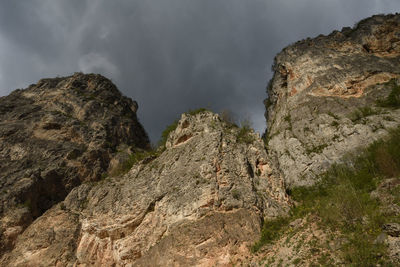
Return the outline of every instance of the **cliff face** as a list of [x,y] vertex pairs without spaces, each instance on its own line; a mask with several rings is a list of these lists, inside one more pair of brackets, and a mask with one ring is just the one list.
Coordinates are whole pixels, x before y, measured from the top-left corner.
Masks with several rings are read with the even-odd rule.
[[282,178],[274,172],[269,163],[263,142],[256,133],[250,132],[242,133],[240,129],[222,121],[219,116],[209,112],[203,112],[196,115],[183,115],[175,131],[171,133],[167,141],[166,150],[156,157],[149,156],[136,165],[125,175],[107,178],[97,183],[84,184],[72,190],[63,203],[55,206],[30,225],[18,239],[15,249],[3,258],[2,263],[14,266],[25,266],[83,264],[99,266],[123,266],[131,264],[138,266],[169,266],[173,265],[192,266],[198,265],[207,266],[224,265],[249,253],[248,248],[258,239],[263,218],[274,217],[286,213],[289,205]]
[[[333,257],[332,263],[343,264],[338,248],[345,248],[348,243],[341,234],[323,226],[321,216],[307,208],[286,220],[287,227],[282,231],[279,224],[271,230],[285,233],[257,255],[249,253],[249,248],[259,239],[264,221],[286,215],[293,204],[286,193],[288,187],[314,184],[317,176],[348,153],[387,135],[390,129],[400,125],[400,15],[373,16],[361,22],[353,29],[347,28],[329,35],[301,41],[286,48],[275,58],[275,74],[268,89],[267,110],[267,147],[257,134],[245,127],[240,128],[208,111],[192,112],[183,115],[168,138],[164,149],[149,151],[149,139],[136,117],[137,104],[122,95],[110,81],[99,75],[76,74],[66,78],[44,79],[24,90],[17,90],[0,100],[0,266],[229,266],[239,263],[256,266],[265,261],[274,265],[313,262],[324,253]],[[375,195],[398,216],[400,195],[389,196],[399,183],[397,178],[382,183],[371,195]],[[390,233],[389,254],[399,258],[398,228],[397,217],[391,217],[386,226]],[[349,224],[368,225],[372,220],[360,212],[358,219],[350,214]],[[351,190],[350,205],[357,199]]]
[[0,254],[13,247],[15,238],[35,219],[58,202],[63,200],[72,189],[83,182],[99,180],[104,172],[108,169],[110,160],[118,149],[125,146],[136,148],[147,148],[149,144],[148,137],[136,117],[137,104],[130,99],[123,96],[109,80],[99,75],[86,75],[78,73],[69,77],[49,79],[43,79],[24,90],[16,90],[8,96],[0,97],[0,241]]
[[268,87],[268,97],[265,101],[266,107],[268,149],[271,156],[283,175],[288,186],[309,185],[315,182],[316,175],[326,170],[331,164],[340,160],[345,154],[358,148],[363,147],[377,139],[387,135],[388,130],[400,124],[400,111],[397,106],[388,104],[391,93],[399,84],[400,70],[400,15],[377,15],[362,21],[353,28],[344,28],[341,32],[335,31],[329,35],[301,41],[289,46],[276,56],[274,66],[275,74]]

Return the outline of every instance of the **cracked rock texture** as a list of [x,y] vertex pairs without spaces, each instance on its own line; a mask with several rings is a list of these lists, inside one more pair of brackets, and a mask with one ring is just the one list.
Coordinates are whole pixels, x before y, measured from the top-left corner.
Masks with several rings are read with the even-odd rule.
[[2,265],[19,266],[172,266],[212,266],[227,265],[249,255],[249,248],[259,237],[263,218],[278,216],[287,212],[290,204],[286,194],[282,179],[269,163],[263,141],[253,132],[246,133],[248,137],[246,143],[240,141],[238,128],[222,121],[218,115],[207,111],[194,115],[183,114],[175,131],[171,133],[167,141],[166,150],[156,157],[151,155],[132,167],[128,173],[115,177],[109,177],[99,182],[83,184],[73,189],[62,203],[53,207],[27,228],[25,232],[18,237],[16,248],[1,259]]
[[[72,189],[83,182],[99,180],[106,170],[118,147],[127,146],[146,149],[149,145],[148,137],[136,116],[137,104],[130,99],[121,95],[115,86],[107,79],[99,75],[77,73],[70,77],[43,79],[23,90],[16,90],[9,95],[0,98],[0,255],[13,248],[15,239],[35,219],[56,203],[63,200]],[[72,218],[69,214],[66,218]]]
[[[300,235],[294,237],[295,243],[289,244],[285,236],[262,255],[251,254],[249,248],[259,239],[263,220],[287,214],[292,204],[286,193],[287,187],[313,184],[317,176],[334,163],[346,159],[345,155],[387,135],[390,129],[400,125],[400,108],[385,104],[396,88],[400,89],[400,15],[378,15],[362,21],[352,29],[346,28],[328,35],[300,41],[286,48],[276,56],[274,67],[275,74],[268,87],[267,112],[267,150],[259,135],[246,128],[240,128],[208,111],[182,115],[175,130],[170,133],[164,148],[151,153],[148,137],[136,117],[137,103],[122,95],[110,81],[99,75],[78,73],[64,78],[44,79],[24,90],[17,90],[0,100],[0,266],[230,266],[239,264],[256,266],[266,258],[276,254],[281,263],[291,265],[289,258],[304,241]],[[317,219],[310,219],[293,221],[290,229],[302,229],[300,233],[324,243],[327,235],[318,228]],[[391,221],[385,224],[383,237],[393,258],[399,259],[399,224]],[[385,204],[385,212],[398,214],[399,206],[384,193],[399,181],[396,177],[371,194]],[[302,256],[315,259],[312,245],[305,245],[300,252]],[[134,164],[131,160],[142,158]]]
[[275,73],[267,89],[268,97],[265,101],[266,107],[268,151],[275,164],[282,174],[288,187],[314,184],[316,175],[324,171],[332,164],[339,161],[347,153],[363,147],[387,134],[388,130],[400,124],[400,109],[377,107],[377,100],[387,98],[395,84],[399,85],[400,69],[400,14],[394,15],[379,15],[363,20],[353,28],[343,28],[341,32],[335,31],[327,36],[321,35],[313,39],[307,39],[288,46],[276,56],[273,68]]

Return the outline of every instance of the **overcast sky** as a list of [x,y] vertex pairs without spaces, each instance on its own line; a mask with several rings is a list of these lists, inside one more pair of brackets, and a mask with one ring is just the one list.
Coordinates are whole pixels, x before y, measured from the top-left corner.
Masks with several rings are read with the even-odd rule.
[[111,79],[124,94],[136,100],[139,104],[138,116],[153,141],[157,141],[163,129],[183,112],[193,108],[207,107],[215,111],[230,110],[241,119],[250,118],[255,129],[261,132],[265,129],[263,100],[266,96],[265,87],[272,75],[271,66],[274,57],[283,47],[300,39],[329,33],[333,30],[354,25],[358,20],[374,14],[400,12],[400,0],[139,0],[29,0],[7,1],[0,1],[0,95],[5,95],[17,88],[24,88],[44,77],[66,76],[78,71],[100,73]]

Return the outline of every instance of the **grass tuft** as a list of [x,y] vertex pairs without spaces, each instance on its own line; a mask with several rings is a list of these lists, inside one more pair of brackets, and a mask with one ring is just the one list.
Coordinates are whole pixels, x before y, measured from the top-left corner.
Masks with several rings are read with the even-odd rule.
[[275,240],[279,238],[287,227],[290,221],[290,218],[286,217],[279,217],[277,218],[272,220],[264,221],[264,222],[262,230],[262,234],[260,240],[254,244],[251,248],[252,252],[256,252],[262,247],[266,244],[270,243]]
[[350,119],[354,122],[359,122],[360,120],[369,116],[376,115],[380,113],[378,111],[373,109],[370,107],[363,107],[356,110],[352,113],[351,112]]
[[382,100],[378,100],[378,106],[392,108],[400,108],[400,85],[397,85],[396,81],[395,79],[391,79],[390,81],[385,84],[387,86],[391,88],[391,91],[387,98]]
[[[147,158],[154,157],[158,156],[158,151],[154,150],[149,150],[151,151],[139,151],[135,152],[130,155],[128,160],[125,161],[110,172],[110,176],[113,177],[122,175],[126,173],[131,169],[133,165]],[[106,177],[107,176],[103,177],[106,178]]]
[[177,128],[179,120],[177,118],[176,120],[165,128],[161,135],[161,137],[159,141],[158,142],[158,147],[166,146],[164,145],[166,144],[169,134]]
[[255,139],[253,135],[251,134],[252,130],[250,121],[249,120],[245,120],[241,122],[241,126],[238,132],[236,137],[238,143],[251,144]]
[[210,111],[208,109],[204,108],[197,108],[199,109],[190,110],[186,112],[185,113],[185,114],[194,116],[194,115],[206,112],[206,111]]

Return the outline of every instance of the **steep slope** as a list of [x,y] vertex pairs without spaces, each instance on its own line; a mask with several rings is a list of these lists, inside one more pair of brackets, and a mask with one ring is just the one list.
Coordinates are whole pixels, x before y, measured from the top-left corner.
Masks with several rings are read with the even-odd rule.
[[290,206],[281,177],[270,167],[263,142],[255,132],[244,132],[240,129],[221,120],[218,115],[206,111],[195,115],[183,114],[175,131],[170,134],[166,146],[166,150],[156,157],[150,156],[133,166],[129,172],[121,176],[111,177],[94,184],[84,184],[72,190],[63,203],[52,208],[37,220],[18,238],[16,248],[2,259],[1,263],[16,266],[36,266],[80,264],[111,266],[123,266],[132,264],[134,266],[166,266],[176,265],[187,266],[209,266],[222,265],[241,260],[243,256],[249,254],[248,247],[258,239],[263,218],[272,218],[285,213]]
[[400,125],[399,94],[398,89],[400,73],[400,14],[386,16],[380,15],[363,20],[353,28],[344,28],[341,32],[335,31],[329,35],[304,40],[289,46],[276,56],[273,68],[275,73],[268,87],[268,97],[265,101],[268,130],[267,135],[269,153],[280,170],[288,186],[310,185],[314,183],[317,175],[327,170],[332,163],[339,161],[347,153],[367,145],[377,139],[387,135],[389,129]]
[[274,67],[275,73],[267,89],[268,97],[265,101],[268,130],[266,140],[269,157],[284,179],[289,196],[295,204],[287,216],[264,222],[261,239],[253,248],[257,253],[247,261],[247,265],[290,266],[398,266],[400,262],[400,209],[399,204],[400,150],[400,14],[392,15],[378,15],[361,21],[353,28],[343,28],[341,32],[335,31],[329,35],[304,40],[289,46],[276,56]]
[[[400,262],[399,154],[400,126],[400,15],[379,15],[362,21],[356,27],[298,42],[284,49],[275,59],[275,74],[268,89],[267,110],[267,149],[257,134],[245,127],[240,128],[208,111],[191,112],[183,115],[166,140],[165,148],[150,152],[146,133],[136,118],[137,104],[119,93],[110,81],[98,75],[76,74],[66,78],[45,79],[25,90],[18,90],[0,100],[0,211],[1,219],[0,266],[219,266],[241,264],[255,266],[267,263],[275,266],[325,264],[366,266]],[[365,150],[360,149],[380,138],[384,139]],[[258,250],[258,254],[251,254],[250,249]]]
[[332,166],[329,171],[319,176],[319,180],[314,186],[296,187],[289,190],[290,197],[296,203],[287,216],[264,222],[261,240],[253,248],[259,253],[249,261],[249,265],[260,262],[269,266],[332,266],[399,266],[400,260],[400,131],[399,127],[390,131],[388,136],[381,140],[375,142],[366,148],[360,149],[355,153],[348,155],[343,163]]
[[83,182],[100,180],[102,174],[107,170],[115,152],[122,147],[149,148],[148,137],[136,117],[137,104],[130,99],[123,96],[109,80],[99,75],[77,73],[70,77],[43,79],[24,90],[17,90],[0,99],[0,253],[12,248],[15,238],[35,219],[56,203],[63,200],[72,189]]

